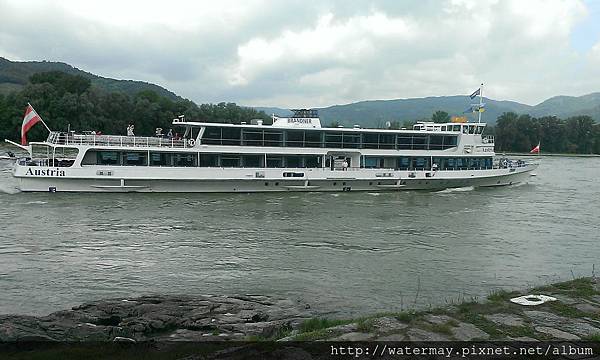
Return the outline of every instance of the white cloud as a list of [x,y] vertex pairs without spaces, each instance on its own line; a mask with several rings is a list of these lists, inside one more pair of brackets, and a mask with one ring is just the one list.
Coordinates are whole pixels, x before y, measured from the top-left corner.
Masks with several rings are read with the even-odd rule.
[[234,101],[243,104],[283,106],[321,106],[370,99],[449,95],[469,92],[482,81],[486,83],[486,93],[491,97],[534,103],[556,94],[578,94],[600,90],[597,67],[600,62],[600,44],[582,55],[572,49],[570,37],[575,26],[590,13],[582,1],[461,0],[404,2],[303,1],[299,0],[277,1],[256,0],[248,1],[121,1],[86,2],[71,0],[52,2],[37,0],[0,0],[0,55],[17,60],[58,60],[101,75],[155,82],[197,102]]

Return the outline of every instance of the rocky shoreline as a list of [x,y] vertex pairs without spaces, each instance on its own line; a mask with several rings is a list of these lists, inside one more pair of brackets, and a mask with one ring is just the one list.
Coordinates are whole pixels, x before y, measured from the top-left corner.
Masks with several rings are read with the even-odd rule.
[[[429,310],[379,314],[352,319],[327,319],[312,311],[308,304],[288,299],[257,295],[229,296],[188,296],[160,295],[95,301],[40,317],[21,315],[0,315],[0,342],[50,341],[105,342],[138,342],[151,341],[198,342],[230,340],[235,341],[257,341],[261,340],[286,341],[320,340],[333,341],[399,341],[504,340],[532,341],[549,340],[600,340],[600,279],[582,278],[528,290],[508,292],[500,291],[492,294],[483,302],[470,301]],[[535,306],[525,306],[512,303],[508,299],[525,294],[542,294],[554,297],[558,300]]]
[[30,341],[116,341],[135,342],[153,340],[184,341],[246,340],[253,337],[268,338],[277,336],[278,331],[296,327],[313,316],[309,311],[309,306],[293,300],[256,295],[230,296],[193,296],[155,295],[139,297],[103,300],[85,303],[68,310],[59,311],[43,317],[20,315],[0,315],[0,342]]

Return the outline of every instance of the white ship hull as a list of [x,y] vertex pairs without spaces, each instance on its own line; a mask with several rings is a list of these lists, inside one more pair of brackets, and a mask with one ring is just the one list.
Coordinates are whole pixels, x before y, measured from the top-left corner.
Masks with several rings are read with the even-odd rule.
[[[14,175],[18,180],[20,190],[26,192],[175,192],[183,193],[238,192],[345,191],[376,191],[431,190],[471,186],[478,187],[502,186],[525,182],[537,165],[533,164],[519,167],[481,170],[440,171],[404,171],[381,169],[355,169],[341,170],[319,169],[212,168],[182,168],[106,167],[64,168],[46,168],[15,165]],[[283,177],[283,173],[303,173],[302,177]],[[98,171],[111,175],[97,176]]]
[[292,118],[273,117],[273,125],[190,122],[174,118],[173,125],[185,127],[184,138],[144,137],[51,131],[45,142],[33,142],[26,146],[10,143],[28,152],[30,156],[16,160],[13,174],[21,191],[28,192],[177,192],[183,193],[202,192],[388,191],[415,190],[431,190],[471,186],[478,187],[504,186],[526,181],[537,165],[503,158],[494,160],[494,138],[483,134],[485,123],[444,123],[419,122],[410,130],[343,128],[322,128],[315,110],[296,109]]

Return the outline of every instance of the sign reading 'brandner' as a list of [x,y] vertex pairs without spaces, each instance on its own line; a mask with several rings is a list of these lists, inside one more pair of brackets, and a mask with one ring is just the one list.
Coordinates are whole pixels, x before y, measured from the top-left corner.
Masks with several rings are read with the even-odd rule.
[[308,118],[288,118],[287,121],[289,123],[309,124],[312,124],[312,119]]

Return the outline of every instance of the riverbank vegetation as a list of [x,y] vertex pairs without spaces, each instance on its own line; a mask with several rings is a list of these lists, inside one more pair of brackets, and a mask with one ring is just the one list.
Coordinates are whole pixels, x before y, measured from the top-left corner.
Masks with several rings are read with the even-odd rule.
[[600,154],[600,126],[590,116],[576,116],[562,119],[552,116],[536,118],[526,115],[519,115],[515,113],[504,113],[498,118],[495,129],[496,143],[496,151],[509,152],[528,152],[540,142],[542,152],[555,153],[588,154]]
[[[338,319],[316,318],[304,321],[297,330],[278,334],[285,340],[323,340],[346,341],[386,340],[393,341],[488,340],[518,340],[525,341],[548,340],[587,340],[598,341],[600,337],[600,283],[598,279],[586,277],[534,288],[526,292],[499,290],[492,293],[482,301],[475,298],[442,307],[416,311],[407,310],[399,312],[384,313],[352,319]],[[510,302],[510,299],[525,294],[543,294],[552,296],[558,299],[541,305],[527,307]],[[277,338],[261,339],[257,340],[276,340]]]

